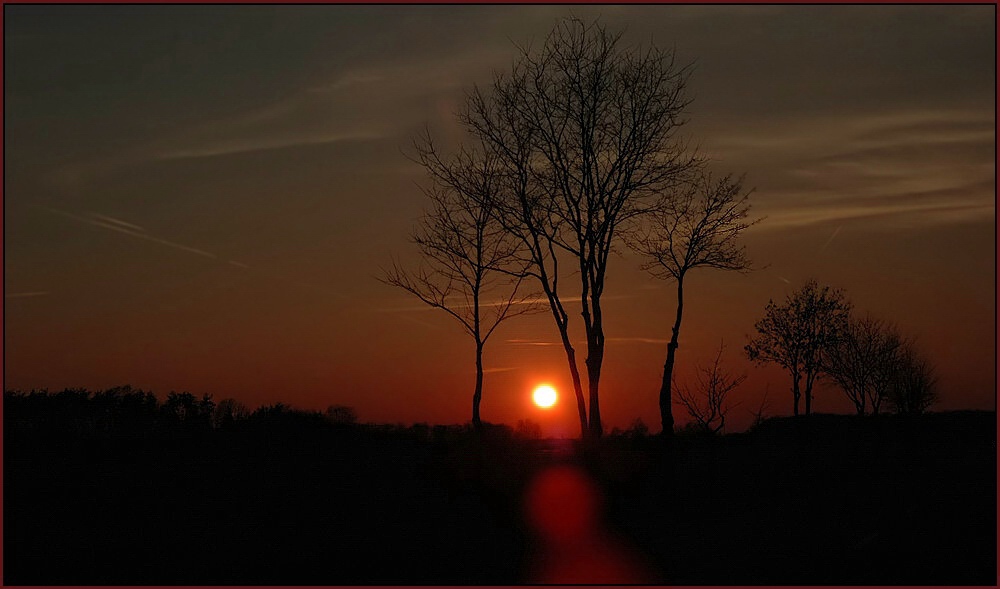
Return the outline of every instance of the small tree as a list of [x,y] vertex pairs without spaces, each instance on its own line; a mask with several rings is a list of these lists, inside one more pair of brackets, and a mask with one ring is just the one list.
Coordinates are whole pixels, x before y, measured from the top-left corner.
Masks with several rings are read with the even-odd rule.
[[659,396],[662,432],[666,436],[672,435],[674,422],[671,407],[671,384],[684,306],[684,282],[688,272],[699,267],[742,272],[750,271],[751,265],[745,254],[745,247],[737,242],[742,232],[760,220],[749,220],[749,192],[742,189],[742,179],[726,176],[714,182],[710,175],[700,174],[679,192],[665,194],[654,208],[646,215],[645,222],[628,241],[630,246],[649,260],[642,267],[657,278],[676,281],[676,312],[667,349]]
[[749,411],[754,420],[751,425],[751,429],[759,427],[767,418],[765,412],[769,406],[768,400],[769,392],[769,384],[765,387],[765,391],[757,408],[757,410],[751,410]]
[[395,261],[391,269],[383,271],[382,281],[407,291],[431,307],[441,309],[457,321],[475,341],[476,380],[472,401],[472,421],[477,430],[482,427],[480,412],[484,376],[483,353],[486,342],[503,321],[535,309],[525,297],[518,294],[525,272],[517,253],[519,245],[496,220],[495,208],[502,179],[493,159],[489,155],[463,150],[449,163],[439,158],[428,136],[417,143],[418,160],[429,173],[433,184],[425,192],[432,205],[411,237],[422,255],[423,265],[413,270],[404,270]]
[[907,341],[901,347],[892,380],[888,390],[887,396],[889,403],[897,414],[917,414],[925,411],[938,400],[936,381],[933,368],[929,361],[917,352],[912,341]]
[[903,341],[897,329],[884,321],[868,316],[860,318],[849,318],[842,335],[826,349],[823,372],[835,381],[854,405],[858,415],[862,415],[869,409],[874,416],[878,414],[897,373]]
[[705,432],[715,434],[723,431],[727,415],[732,406],[727,402],[730,393],[740,385],[747,378],[747,374],[734,375],[722,369],[721,358],[725,347],[721,345],[711,367],[697,367],[696,382],[693,390],[685,386],[675,386],[677,392],[676,403],[684,407],[698,428]]
[[766,306],[764,317],[755,324],[758,335],[745,346],[747,357],[759,364],[774,363],[788,370],[792,380],[793,414],[798,417],[800,399],[804,394],[806,416],[811,413],[813,385],[822,372],[824,355],[838,340],[845,330],[851,306],[842,291],[825,286],[820,287],[815,280],[809,280],[803,287],[787,296],[784,304],[779,305],[770,300]]

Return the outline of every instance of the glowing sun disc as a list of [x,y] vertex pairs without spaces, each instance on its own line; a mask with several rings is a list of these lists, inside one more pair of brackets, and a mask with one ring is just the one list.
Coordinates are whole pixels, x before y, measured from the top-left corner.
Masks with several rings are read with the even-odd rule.
[[533,400],[536,405],[542,408],[548,408],[553,406],[557,400],[557,393],[555,389],[548,385],[540,385],[533,390]]

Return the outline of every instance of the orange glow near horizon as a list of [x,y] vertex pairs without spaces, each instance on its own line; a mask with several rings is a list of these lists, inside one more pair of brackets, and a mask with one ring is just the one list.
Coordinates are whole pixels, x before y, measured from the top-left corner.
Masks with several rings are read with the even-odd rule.
[[534,402],[539,408],[548,409],[555,405],[558,398],[558,395],[555,389],[549,385],[539,385],[534,390],[532,396]]

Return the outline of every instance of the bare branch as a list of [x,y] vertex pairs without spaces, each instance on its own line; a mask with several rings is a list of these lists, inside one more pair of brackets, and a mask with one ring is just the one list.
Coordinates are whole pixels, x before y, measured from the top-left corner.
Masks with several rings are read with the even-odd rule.
[[743,190],[743,177],[737,178],[727,175],[715,182],[709,174],[699,173],[671,192],[662,194],[654,206],[647,210],[637,225],[632,228],[625,238],[630,247],[648,259],[641,267],[659,279],[680,280],[689,270],[700,267],[746,272],[751,270],[752,266],[738,240],[743,231],[759,222],[763,218],[749,219],[749,197],[753,190]]
[[677,393],[674,402],[683,406],[698,428],[705,432],[715,434],[723,431],[728,413],[735,406],[728,403],[729,394],[747,379],[747,374],[733,375],[723,369],[721,360],[725,345],[721,343],[719,349],[712,365],[708,367],[697,367],[696,382],[694,389],[675,383],[674,387]]

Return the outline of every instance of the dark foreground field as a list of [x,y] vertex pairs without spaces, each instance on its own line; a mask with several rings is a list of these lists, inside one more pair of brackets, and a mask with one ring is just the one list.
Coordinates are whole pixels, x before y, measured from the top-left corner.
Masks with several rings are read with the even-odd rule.
[[359,426],[326,427],[272,423],[196,433],[58,434],[5,420],[4,469],[4,583],[9,585],[108,584],[264,584],[268,585],[423,584],[511,584],[527,582],[542,549],[521,508],[530,477],[554,464],[572,462],[591,475],[603,490],[605,527],[650,571],[649,582],[676,584],[829,584],[996,585],[996,413],[956,412],[907,418],[830,416],[772,419],[753,432],[716,439],[682,438],[667,452],[652,438],[612,438],[584,453],[571,442],[518,439],[497,428],[482,436],[441,428],[396,430]]

